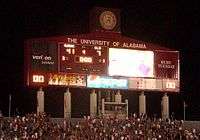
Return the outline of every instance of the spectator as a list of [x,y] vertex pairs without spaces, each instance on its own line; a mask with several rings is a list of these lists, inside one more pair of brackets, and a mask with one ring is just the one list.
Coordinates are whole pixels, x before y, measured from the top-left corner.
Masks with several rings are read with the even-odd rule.
[[60,123],[56,123],[52,121],[48,115],[44,113],[37,115],[32,113],[24,116],[23,117],[17,116],[9,120],[7,119],[2,119],[1,123],[0,132],[0,139],[4,140],[5,139],[33,139],[31,140],[41,139],[69,140],[131,140],[162,140],[184,139],[195,140],[200,139],[200,134],[199,130],[194,129],[190,131],[186,129],[183,129],[183,121],[166,120],[162,120],[161,118],[156,119],[155,116],[152,120],[143,114],[137,116],[135,113],[132,117],[124,119],[112,118],[98,118],[84,117],[83,121],[72,122],[69,120],[64,120]]

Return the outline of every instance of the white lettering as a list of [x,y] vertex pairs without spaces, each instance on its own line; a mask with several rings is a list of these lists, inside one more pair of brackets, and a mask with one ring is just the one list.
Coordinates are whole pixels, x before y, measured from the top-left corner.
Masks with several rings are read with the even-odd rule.
[[[126,42],[112,41],[110,44],[110,41],[100,40],[93,39],[89,39],[73,38],[67,38],[67,43],[64,44],[64,47],[70,48],[74,48],[74,44],[90,45],[103,46],[109,47],[111,45],[114,47],[130,48],[134,48],[145,49],[147,48],[145,44],[144,43],[140,43]],[[66,44],[68,43],[73,43],[71,44]]]
[[80,43],[83,44],[90,45],[94,45],[105,46],[109,46],[110,42],[109,41],[95,40],[84,39],[80,39]]
[[90,57],[86,57],[80,56],[79,58],[79,62],[84,63],[92,63],[92,58]]
[[42,61],[42,64],[53,65],[55,63],[52,61]]
[[113,42],[113,46],[116,47],[118,47],[120,43],[118,42]]
[[32,58],[38,60],[42,60],[43,59],[43,55],[38,55],[40,56],[36,55],[32,55]]
[[170,61],[164,60],[160,62],[162,63],[160,64],[165,64],[169,65],[173,63]]
[[124,42],[122,47],[127,48],[141,48],[146,49],[146,45],[145,44],[133,43],[128,43]]
[[44,59],[47,60],[51,60],[52,59],[51,56],[45,56]]
[[77,38],[67,38],[68,42],[71,43],[77,44]]
[[175,69],[175,65],[171,65],[163,64],[158,64],[158,68],[171,69]]

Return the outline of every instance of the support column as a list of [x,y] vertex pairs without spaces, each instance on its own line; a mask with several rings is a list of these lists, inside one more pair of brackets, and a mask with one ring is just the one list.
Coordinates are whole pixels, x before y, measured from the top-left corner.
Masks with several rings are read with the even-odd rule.
[[126,113],[127,111],[126,116],[127,118],[128,116],[128,99],[125,99],[125,103],[127,104],[126,109]]
[[169,97],[167,96],[167,92],[162,98],[161,104],[161,108],[162,110],[161,109],[162,114],[162,118],[164,119],[169,118]]
[[106,102],[110,102],[111,100],[111,96],[110,98],[111,94],[111,92],[112,91],[108,90],[106,92]]
[[44,112],[44,92],[42,88],[41,86],[37,92],[37,114],[40,115],[38,114]]
[[67,88],[66,92],[64,94],[64,118],[71,118],[71,93],[69,92],[69,88]]
[[122,97],[120,93],[120,90],[118,90],[115,96],[115,102],[120,103],[122,102]]
[[142,91],[142,92],[139,96],[139,114],[146,114],[146,98],[144,94],[144,91]]
[[105,99],[103,97],[102,102],[102,113],[103,117],[105,113],[105,104],[104,106]]
[[[111,102],[111,92],[112,91],[108,90],[106,92],[106,97],[105,101],[107,102]],[[107,106],[106,109],[108,110],[112,110],[112,106]]]
[[115,96],[116,94],[114,90],[111,90],[111,102],[115,102]]
[[101,100],[101,91],[99,89],[98,94],[98,115],[101,115],[101,103],[102,105]]
[[92,93],[90,95],[90,116],[92,117],[96,116],[97,112],[97,96],[94,89],[93,91],[92,89]]

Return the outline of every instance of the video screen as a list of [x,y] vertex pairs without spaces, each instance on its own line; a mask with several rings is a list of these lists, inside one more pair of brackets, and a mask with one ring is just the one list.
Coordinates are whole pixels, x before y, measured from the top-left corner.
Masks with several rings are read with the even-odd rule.
[[128,49],[109,48],[109,63],[108,72],[109,76],[117,76],[136,77],[153,77],[154,75],[154,53],[151,51],[132,50]]

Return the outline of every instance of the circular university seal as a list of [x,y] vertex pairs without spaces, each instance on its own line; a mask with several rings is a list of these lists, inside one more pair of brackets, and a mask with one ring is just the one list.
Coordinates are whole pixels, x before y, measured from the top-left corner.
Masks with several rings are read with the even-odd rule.
[[107,30],[112,30],[116,25],[117,21],[116,17],[114,13],[110,11],[103,11],[105,12],[101,13],[100,17],[99,21],[100,19],[100,23],[103,28]]

